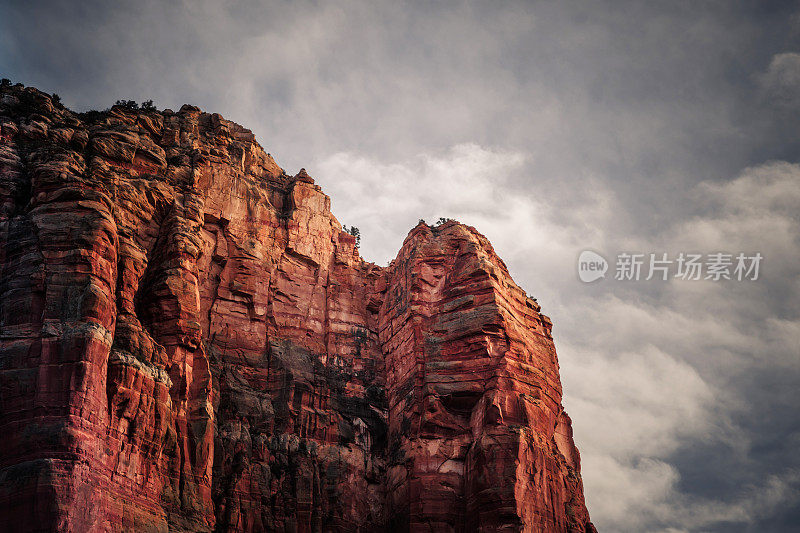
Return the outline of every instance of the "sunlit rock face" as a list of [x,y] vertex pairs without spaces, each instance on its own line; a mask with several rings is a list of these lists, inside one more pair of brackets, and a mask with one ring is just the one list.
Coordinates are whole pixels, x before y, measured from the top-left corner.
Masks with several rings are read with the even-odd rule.
[[488,241],[474,229],[454,222],[413,228],[393,263],[383,268],[360,258],[355,242],[330,212],[330,200],[305,172],[289,177],[243,127],[188,105],[177,112],[139,111],[117,106],[106,112],[74,114],[37,89],[6,85],[0,88],[0,439],[0,523],[13,524],[15,531],[289,531],[593,531],[583,498],[578,455],[564,410],[550,321],[514,281]]

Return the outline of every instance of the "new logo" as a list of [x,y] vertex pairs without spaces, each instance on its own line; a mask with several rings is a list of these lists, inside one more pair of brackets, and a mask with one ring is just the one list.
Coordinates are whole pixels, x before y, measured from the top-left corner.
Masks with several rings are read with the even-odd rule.
[[578,273],[580,280],[587,283],[592,282],[604,277],[608,269],[608,262],[600,255],[590,250],[586,250],[580,253],[578,260]]

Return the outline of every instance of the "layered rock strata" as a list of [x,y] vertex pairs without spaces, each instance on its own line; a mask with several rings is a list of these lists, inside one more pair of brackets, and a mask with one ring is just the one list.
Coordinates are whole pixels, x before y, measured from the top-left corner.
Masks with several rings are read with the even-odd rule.
[[550,321],[513,281],[488,241],[474,229],[454,222],[414,228],[388,268],[366,262],[330,210],[330,200],[305,172],[288,176],[243,127],[188,105],[175,112],[142,111],[116,106],[105,112],[73,113],[36,89],[4,84],[0,89],[0,432],[0,523],[15,525],[15,531],[533,531],[593,532],[583,498],[579,458],[564,409]]

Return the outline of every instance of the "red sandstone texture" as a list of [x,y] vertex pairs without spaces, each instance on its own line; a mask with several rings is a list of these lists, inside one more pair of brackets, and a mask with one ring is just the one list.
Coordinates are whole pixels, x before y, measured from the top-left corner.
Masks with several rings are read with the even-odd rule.
[[37,89],[3,85],[0,90],[0,432],[0,521],[18,531],[221,531],[480,531],[593,532],[583,497],[578,454],[564,409],[550,321],[513,281],[489,242],[474,229],[451,221],[433,228],[422,222],[410,232],[396,259],[386,268],[365,261],[330,210],[330,200],[305,172],[289,177],[243,127],[188,105],[178,112],[136,111],[117,106],[106,112],[74,114]]

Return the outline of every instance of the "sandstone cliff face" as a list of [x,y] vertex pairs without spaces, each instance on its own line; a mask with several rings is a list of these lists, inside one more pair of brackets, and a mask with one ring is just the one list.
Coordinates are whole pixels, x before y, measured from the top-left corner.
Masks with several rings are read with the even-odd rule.
[[578,455],[563,407],[550,321],[514,282],[486,239],[473,229],[454,222],[414,228],[389,268],[365,262],[330,210],[330,200],[304,171],[289,177],[243,127],[187,105],[178,112],[133,111],[118,106],[105,113],[73,114],[36,89],[7,85],[0,88],[0,426],[0,523],[13,524],[16,531],[594,531],[584,504]]

